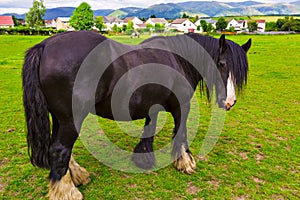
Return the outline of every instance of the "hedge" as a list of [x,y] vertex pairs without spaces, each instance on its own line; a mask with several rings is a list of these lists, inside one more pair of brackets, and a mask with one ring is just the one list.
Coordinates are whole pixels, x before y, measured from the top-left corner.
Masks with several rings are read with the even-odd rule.
[[52,35],[61,32],[65,32],[65,30],[58,30],[51,28],[41,28],[35,29],[27,27],[21,26],[16,26],[18,27],[8,28],[0,28],[0,35],[8,34],[9,35],[47,35]]

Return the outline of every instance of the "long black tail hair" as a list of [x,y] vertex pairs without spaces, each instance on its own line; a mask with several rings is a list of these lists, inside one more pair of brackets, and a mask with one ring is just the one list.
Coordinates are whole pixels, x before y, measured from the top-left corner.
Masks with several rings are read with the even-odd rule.
[[45,46],[42,42],[27,51],[26,54],[22,72],[23,90],[23,99],[25,111],[25,115],[28,134],[27,135],[28,151],[30,158],[32,164],[41,168],[49,168],[49,158],[50,136],[50,124],[48,107],[46,101],[45,97],[41,89],[39,78],[39,69],[41,57]]

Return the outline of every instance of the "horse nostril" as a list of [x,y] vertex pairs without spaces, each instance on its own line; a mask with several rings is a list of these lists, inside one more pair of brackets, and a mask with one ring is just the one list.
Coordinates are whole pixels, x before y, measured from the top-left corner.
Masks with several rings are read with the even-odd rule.
[[227,111],[228,111],[232,108],[233,104],[231,107],[231,105],[227,103],[226,106],[225,106]]
[[232,106],[230,107],[233,107],[235,105],[237,101],[235,99],[234,102]]

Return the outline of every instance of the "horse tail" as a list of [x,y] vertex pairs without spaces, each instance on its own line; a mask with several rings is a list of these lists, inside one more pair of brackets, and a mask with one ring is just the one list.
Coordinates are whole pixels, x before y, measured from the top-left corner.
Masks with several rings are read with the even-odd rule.
[[42,91],[39,79],[39,69],[41,57],[43,53],[45,45],[42,43],[33,47],[26,52],[25,60],[23,66],[22,74],[23,88],[23,100],[25,112],[25,116],[27,128],[27,134],[28,152],[32,164],[41,168],[49,168],[49,158],[50,136],[50,128],[49,113],[48,108],[45,97]]

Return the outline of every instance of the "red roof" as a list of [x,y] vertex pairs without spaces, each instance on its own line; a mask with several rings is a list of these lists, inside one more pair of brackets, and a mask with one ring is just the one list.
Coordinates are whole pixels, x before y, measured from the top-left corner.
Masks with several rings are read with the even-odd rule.
[[13,16],[0,16],[0,26],[13,26],[14,24],[12,17]]
[[186,18],[177,18],[179,19],[175,19],[172,23],[173,24],[181,24],[187,20],[189,19]]
[[256,20],[257,23],[265,23],[267,21],[265,20]]

